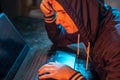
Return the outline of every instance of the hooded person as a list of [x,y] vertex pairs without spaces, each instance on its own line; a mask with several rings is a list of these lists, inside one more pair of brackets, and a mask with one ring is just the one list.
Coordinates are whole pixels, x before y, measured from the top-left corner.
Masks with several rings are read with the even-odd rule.
[[[73,43],[77,43],[78,39],[82,42],[87,46],[89,47],[89,50],[88,55],[90,55],[91,61],[90,60],[91,66],[91,71],[93,74],[95,80],[120,80],[120,31],[120,12],[116,9],[104,3],[104,0],[42,0],[40,7],[41,11],[44,13],[45,19],[45,26],[48,33],[48,36],[53,43],[53,45],[51,49],[58,49],[59,47],[63,47]],[[55,62],[51,62],[47,64],[46,64],[39,69],[39,75],[40,75],[46,72],[49,72],[49,74],[46,74],[38,77],[40,78],[38,79],[51,78],[62,80],[83,80],[86,78],[80,73],[79,73],[73,69],[65,65],[60,64]],[[80,37],[77,36],[80,35]],[[65,24],[70,24],[68,25]]]

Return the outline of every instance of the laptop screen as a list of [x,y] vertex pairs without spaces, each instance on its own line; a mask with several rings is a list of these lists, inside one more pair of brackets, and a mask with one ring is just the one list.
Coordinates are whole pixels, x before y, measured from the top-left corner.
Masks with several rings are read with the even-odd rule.
[[15,28],[14,26],[10,21],[7,16],[3,13],[1,13],[0,16],[0,79],[3,79],[8,73],[10,69],[13,65],[17,58],[18,57],[25,46],[26,44],[24,40],[23,40],[21,35],[19,33]]

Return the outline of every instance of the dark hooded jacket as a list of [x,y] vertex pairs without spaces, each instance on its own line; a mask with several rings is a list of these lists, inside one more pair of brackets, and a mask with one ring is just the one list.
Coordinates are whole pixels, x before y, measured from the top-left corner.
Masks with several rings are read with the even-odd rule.
[[[113,8],[108,5],[104,4],[104,0],[57,0],[60,5],[62,5],[65,10],[77,26],[79,30],[79,31],[73,34],[69,34],[64,31],[60,25],[59,26],[54,23],[46,23],[46,28],[49,37],[54,44],[52,48],[55,48],[65,46],[72,43],[76,43],[77,41],[77,34],[80,33],[81,37],[81,41],[85,43],[86,47],[87,46],[87,42],[90,42],[91,44],[90,52],[91,62],[91,68],[93,72],[94,76],[98,75],[96,80],[100,79],[101,80],[120,80],[120,12],[116,9]],[[59,27],[56,27],[57,26]]]

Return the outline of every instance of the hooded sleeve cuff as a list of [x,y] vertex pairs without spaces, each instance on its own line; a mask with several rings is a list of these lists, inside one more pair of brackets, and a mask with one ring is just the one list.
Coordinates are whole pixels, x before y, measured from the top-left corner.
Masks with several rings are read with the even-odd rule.
[[54,14],[50,16],[45,17],[47,16],[44,16],[45,22],[47,23],[51,23],[55,21],[56,19],[56,14]]
[[76,72],[76,73],[72,75],[69,79],[70,80],[85,80],[85,78],[79,73],[81,72]]

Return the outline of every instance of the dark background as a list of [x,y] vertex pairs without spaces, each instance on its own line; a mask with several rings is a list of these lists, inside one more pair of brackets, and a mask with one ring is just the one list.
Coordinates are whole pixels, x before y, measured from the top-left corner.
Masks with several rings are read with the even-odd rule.
[[[33,17],[40,18],[42,15],[39,9],[39,5],[41,1],[42,0],[0,0],[0,4],[2,11],[3,11],[11,18],[13,18],[18,16],[22,16]],[[106,3],[110,4],[110,5],[119,9],[120,9],[120,4],[119,6],[120,0],[105,0]]]

